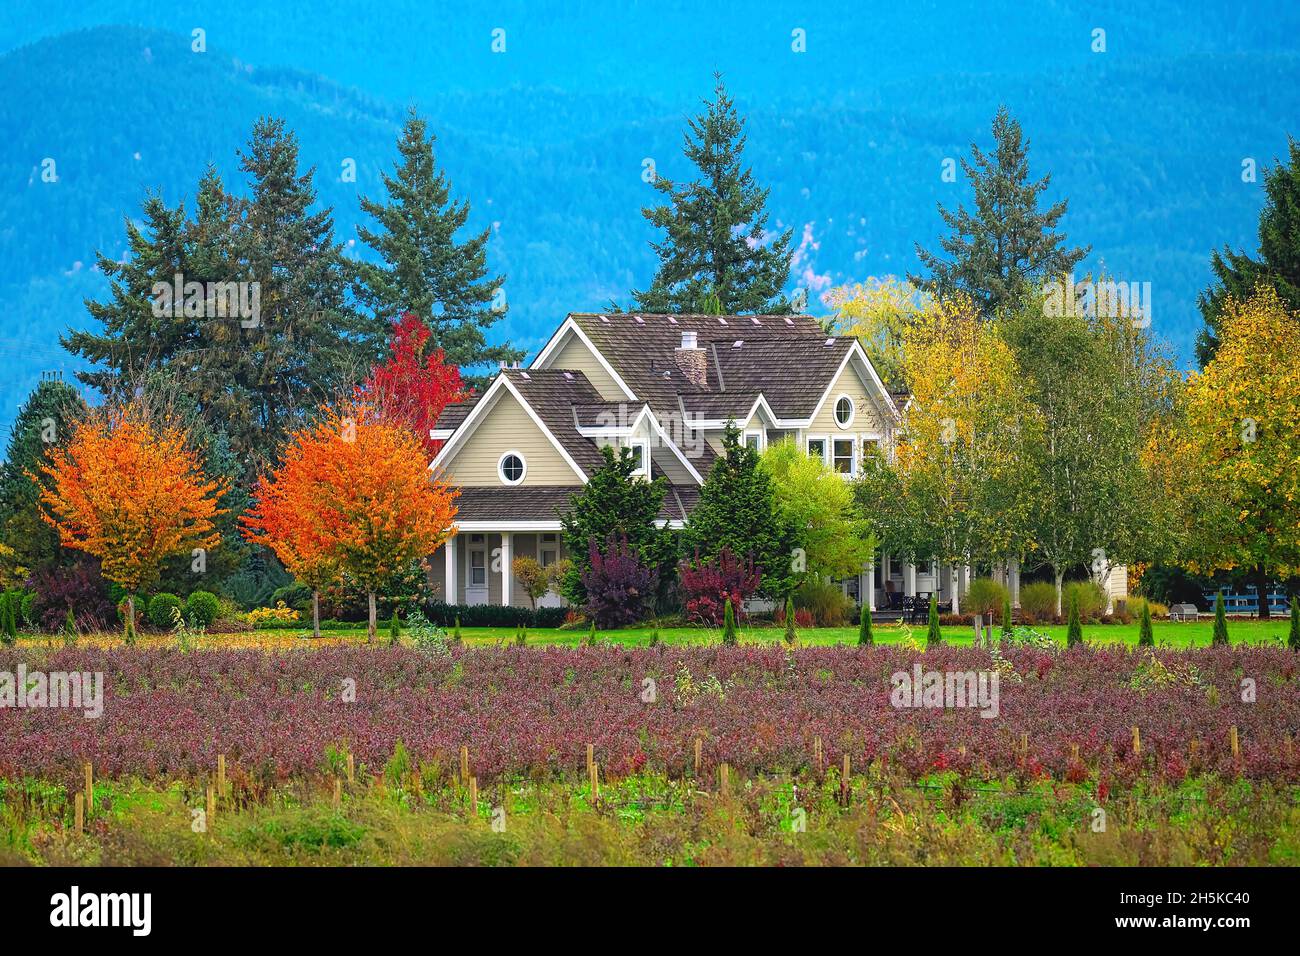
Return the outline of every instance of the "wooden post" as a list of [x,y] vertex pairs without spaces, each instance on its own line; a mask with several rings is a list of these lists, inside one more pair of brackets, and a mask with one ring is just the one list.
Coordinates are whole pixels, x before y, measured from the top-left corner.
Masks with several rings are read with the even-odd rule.
[[1240,757],[1240,749],[1238,729],[1236,725],[1232,725],[1230,729],[1230,740],[1232,753],[1234,760]]
[[346,765],[348,781],[351,786],[355,781],[355,762],[353,753],[348,753],[347,758],[347,765]]
[[1294,755],[1294,744],[1292,736],[1289,734],[1285,736],[1284,745],[1285,752],[1288,762],[1292,760]]
[[218,755],[217,762],[217,790],[219,795],[226,796],[226,755],[223,753]]
[[91,762],[87,761],[84,765],[84,783],[87,813],[93,813],[94,805],[93,778],[93,768]]
[[974,634],[973,647],[980,647],[984,623],[983,614],[973,616],[974,628]]
[[462,783],[470,779],[469,758],[468,746],[462,746],[460,750],[460,771]]
[[842,798],[845,806],[848,806],[850,798],[850,787],[851,759],[849,754],[845,753],[843,759],[843,766],[841,784],[841,788]]
[[206,790],[206,825],[210,834],[214,825],[216,811],[215,794],[215,789],[210,785]]
[[1078,762],[1079,760],[1079,746],[1076,742],[1071,745],[1071,755],[1073,761]]
[[1135,755],[1140,755],[1141,749],[1140,731],[1138,726],[1134,725],[1132,728],[1132,750]]
[[697,737],[694,742],[694,774],[697,779],[700,773],[702,758],[702,744],[701,739]]
[[336,777],[334,781],[333,794],[333,808],[336,812],[340,809],[341,803],[342,780]]
[[475,776],[468,776],[469,796],[469,803],[471,814],[476,815],[477,813],[478,792],[477,779]]
[[84,794],[76,793],[74,799],[74,818],[75,832],[80,835],[84,830],[84,814],[85,810],[84,801]]
[[729,796],[730,792],[730,783],[729,766],[725,761],[719,766],[720,786],[720,790],[723,797]]
[[586,765],[589,776],[591,769],[594,763],[594,745],[589,743],[586,747]]
[[814,740],[814,753],[817,773],[820,774],[823,768],[823,746],[820,736],[816,736]]
[[599,802],[599,763],[593,762],[589,769],[590,798],[593,805]]

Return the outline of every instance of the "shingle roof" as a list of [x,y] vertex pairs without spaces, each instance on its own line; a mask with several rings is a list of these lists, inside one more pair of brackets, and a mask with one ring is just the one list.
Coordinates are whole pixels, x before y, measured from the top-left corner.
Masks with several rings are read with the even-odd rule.
[[507,376],[533,410],[579,466],[589,475],[603,464],[603,456],[595,443],[578,432],[573,410],[575,406],[589,406],[603,403],[602,398],[582,372],[565,370],[505,369],[501,374]]
[[[461,488],[457,502],[457,521],[554,520],[569,509],[571,496],[579,491],[581,486],[520,486],[504,488],[470,486]],[[659,517],[671,520],[684,520],[698,501],[698,489],[692,486],[670,485],[659,513]]]
[[[772,336],[712,344],[712,361],[719,370],[724,390],[711,395],[682,398],[687,411],[708,419],[743,416],[749,412],[760,393],[779,418],[806,418],[811,416],[852,346],[851,338],[816,336],[778,337]],[[789,374],[789,369],[798,369],[797,374]]]

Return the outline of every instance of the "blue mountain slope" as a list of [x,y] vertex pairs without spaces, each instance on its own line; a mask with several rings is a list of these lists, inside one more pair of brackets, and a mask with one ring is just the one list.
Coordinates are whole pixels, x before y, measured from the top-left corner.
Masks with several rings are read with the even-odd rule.
[[[997,103],[1007,102],[1031,136],[1033,170],[1054,174],[1050,195],[1071,198],[1064,229],[1118,277],[1153,282],[1156,326],[1188,361],[1197,324],[1195,296],[1207,281],[1209,250],[1225,243],[1252,246],[1261,187],[1240,181],[1243,157],[1267,163],[1284,150],[1286,132],[1300,133],[1300,62],[1284,8],[1273,30],[1230,10],[1176,18],[1164,3],[1163,30],[1103,5],[1087,15],[1054,3],[1017,19],[1003,3],[955,13],[936,5],[812,21],[763,3],[752,16],[704,11],[684,30],[680,4],[636,5],[616,22],[573,11],[551,20],[494,3],[491,15],[446,17],[432,30],[427,5],[388,4],[383,22],[317,5],[311,23],[275,4],[239,15],[104,2],[91,14],[59,10],[0,23],[0,131],[0,357],[0,423],[6,423],[43,368],[73,368],[56,344],[62,329],[87,322],[81,299],[103,293],[93,253],[122,254],[124,217],[136,214],[146,189],[158,188],[169,201],[188,197],[209,161],[235,182],[238,149],[259,114],[283,115],[296,130],[343,239],[355,236],[358,192],[376,196],[407,103],[418,103],[438,132],[440,156],[458,192],[472,201],[477,228],[492,227],[492,267],[506,274],[511,311],[499,332],[531,347],[570,309],[598,308],[648,281],[653,265],[640,207],[654,198],[640,173],[648,156],[665,176],[685,175],[679,148],[683,122],[720,68],[750,119],[748,157],[760,181],[770,184],[772,217],[805,238],[794,283],[814,287],[914,268],[913,242],[934,246],[941,225],[934,205],[966,199],[965,187],[941,182],[940,163],[982,142]],[[477,40],[508,18],[508,54],[495,58]],[[1088,53],[1089,23],[1109,23],[1107,54]],[[809,54],[790,54],[788,22],[808,25]],[[208,53],[191,53],[190,28],[207,23]],[[338,180],[348,157],[359,166],[356,185]],[[55,160],[59,182],[41,182],[41,162]],[[148,23],[149,27],[93,26],[98,21]]]

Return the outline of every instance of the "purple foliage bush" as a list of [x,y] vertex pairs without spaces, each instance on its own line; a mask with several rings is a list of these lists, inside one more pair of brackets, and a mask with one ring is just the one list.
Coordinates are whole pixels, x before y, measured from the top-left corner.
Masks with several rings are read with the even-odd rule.
[[737,621],[744,618],[744,602],[757,591],[761,578],[752,556],[740,560],[725,545],[715,561],[702,561],[697,550],[693,561],[682,560],[679,564],[679,580],[687,619],[711,626],[721,626],[726,602],[731,601]]
[[655,594],[657,579],[656,570],[643,566],[636,552],[629,546],[626,535],[617,538],[612,532],[607,539],[604,554],[598,548],[594,537],[589,539],[590,568],[582,573],[581,580],[587,594],[587,613],[601,629],[614,628],[635,623],[645,618]]
[[37,594],[33,602],[33,613],[43,631],[53,633],[60,631],[65,622],[68,610],[72,610],[78,626],[82,631],[95,631],[107,629],[116,617],[107,582],[102,576],[98,561],[82,560],[70,567],[45,569],[34,574],[27,585]]

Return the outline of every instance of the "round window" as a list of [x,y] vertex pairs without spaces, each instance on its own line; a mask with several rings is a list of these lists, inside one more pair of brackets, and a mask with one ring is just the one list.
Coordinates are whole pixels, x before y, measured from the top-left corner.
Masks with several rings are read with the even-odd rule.
[[514,451],[505,453],[499,463],[499,474],[502,481],[507,484],[517,484],[522,481],[526,473],[525,461],[521,455]]
[[838,425],[842,428],[848,427],[852,422],[854,415],[854,406],[852,400],[847,396],[842,396],[838,398],[835,407],[835,419]]

